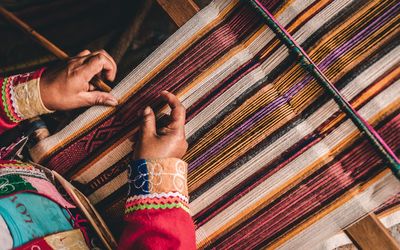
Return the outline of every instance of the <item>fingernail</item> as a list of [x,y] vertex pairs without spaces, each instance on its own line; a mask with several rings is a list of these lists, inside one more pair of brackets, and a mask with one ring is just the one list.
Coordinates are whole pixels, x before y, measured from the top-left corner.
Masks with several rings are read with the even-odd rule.
[[144,115],[149,115],[151,111],[151,108],[148,106],[144,109],[143,114]]
[[107,99],[106,102],[107,105],[113,106],[117,106],[118,104],[118,100],[114,99]]

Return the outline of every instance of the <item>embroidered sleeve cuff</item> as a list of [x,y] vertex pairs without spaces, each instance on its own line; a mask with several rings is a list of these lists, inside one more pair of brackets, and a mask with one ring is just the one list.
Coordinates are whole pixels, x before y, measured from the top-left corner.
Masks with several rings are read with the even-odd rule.
[[45,107],[42,101],[40,93],[40,78],[45,68],[42,69],[29,73],[0,78],[2,94],[2,103],[1,101],[2,110],[5,114],[4,116],[10,123],[14,123],[43,114],[53,112]]
[[164,209],[181,208],[189,213],[188,202],[187,175],[187,163],[181,160],[173,158],[168,158],[166,159],[144,160],[135,160],[128,165],[129,169],[129,192],[125,210],[126,215],[138,210],[151,209]]

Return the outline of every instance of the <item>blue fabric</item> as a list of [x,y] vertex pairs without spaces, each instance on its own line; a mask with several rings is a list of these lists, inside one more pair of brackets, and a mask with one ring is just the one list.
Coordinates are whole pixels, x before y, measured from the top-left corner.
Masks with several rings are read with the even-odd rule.
[[14,247],[20,246],[34,239],[58,232],[70,230],[73,228],[69,220],[69,216],[66,210],[62,208],[56,203],[42,196],[31,193],[20,193],[0,199],[0,214],[6,222],[14,241]]
[[133,161],[128,165],[129,169],[129,191],[128,195],[130,196],[135,195],[140,195],[149,194],[149,178],[146,160],[142,159],[138,159],[140,160],[135,160]]

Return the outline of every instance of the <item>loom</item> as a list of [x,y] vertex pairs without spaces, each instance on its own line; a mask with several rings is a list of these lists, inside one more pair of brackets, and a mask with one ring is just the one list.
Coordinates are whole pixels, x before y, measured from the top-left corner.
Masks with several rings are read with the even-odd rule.
[[131,155],[132,142],[128,139],[137,133],[139,122],[138,111],[148,105],[161,112],[169,111],[164,105],[156,101],[160,91],[165,89],[177,94],[187,109],[186,133],[190,146],[184,160],[190,163],[188,179],[191,199],[191,210],[196,226],[198,248],[235,249],[273,248],[294,249],[328,248],[327,242],[349,225],[371,212],[395,207],[399,202],[400,183],[397,178],[400,133],[399,26],[400,4],[395,1],[317,0],[254,1],[214,0],[184,25],[117,85],[112,91],[122,104],[116,109],[94,106],[82,114],[59,132],[39,142],[30,152],[33,159],[69,178],[80,190],[84,192],[104,217],[114,233],[119,235],[127,180],[126,165]]

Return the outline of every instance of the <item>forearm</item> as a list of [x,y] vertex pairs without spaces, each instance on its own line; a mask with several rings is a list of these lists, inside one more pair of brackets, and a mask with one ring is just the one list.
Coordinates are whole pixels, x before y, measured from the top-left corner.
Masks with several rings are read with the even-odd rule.
[[127,224],[120,240],[119,249],[195,249],[195,231],[193,222],[189,213],[187,187],[186,175],[187,167],[185,162],[174,158],[154,160],[145,161],[141,160],[134,161],[130,164],[129,181],[129,195],[126,203],[125,216],[125,220]]
[[0,77],[1,93],[2,96],[0,104],[0,134],[16,126],[20,121],[34,117],[43,114],[52,112],[46,108],[42,101],[40,91],[40,78],[45,68],[41,69],[28,73],[5,77]]

